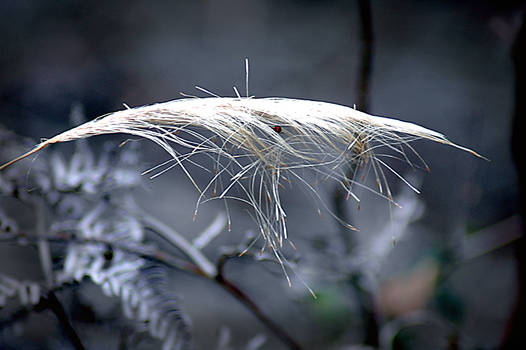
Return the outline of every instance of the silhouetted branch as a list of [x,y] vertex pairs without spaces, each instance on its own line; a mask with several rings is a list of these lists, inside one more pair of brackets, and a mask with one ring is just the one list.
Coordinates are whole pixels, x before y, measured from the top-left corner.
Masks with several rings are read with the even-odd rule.
[[[374,44],[374,39],[371,4],[369,0],[358,0],[358,4],[361,36],[360,41],[361,52],[358,79],[356,86],[357,104],[359,109],[368,113],[371,81],[373,66]],[[379,328],[373,306],[373,298],[368,292],[361,288],[359,275],[352,275],[349,280],[351,285],[356,291],[360,305],[361,313],[366,325],[363,343],[370,346],[378,347],[379,343]],[[348,216],[345,203],[347,197],[345,192],[341,187],[334,192],[333,201],[336,215],[346,222],[349,222]],[[342,233],[342,239],[348,253],[350,253],[356,244],[347,230]],[[348,178],[353,178],[353,174],[359,169],[352,165],[347,175]]]
[[56,296],[54,291],[49,291],[47,297],[47,306],[55,315],[65,334],[72,344],[77,350],[81,350],[85,349],[80,338],[74,329],[62,305]]
[[357,104],[360,110],[368,112],[369,106],[370,85],[373,66],[374,42],[371,5],[369,0],[358,0],[358,3],[361,33],[361,55],[359,73],[359,78],[357,84],[357,93],[358,95]]
[[[369,100],[371,80],[373,66],[374,40],[372,20],[372,14],[371,5],[369,0],[358,0],[358,4],[360,25],[360,61],[356,86],[357,105],[360,110],[367,112],[369,108]],[[348,197],[346,192],[343,188],[339,187],[335,191],[333,196],[334,210],[335,214],[345,222],[350,222],[346,209],[345,202]],[[345,246],[349,252],[353,249],[354,243],[351,236],[347,230],[342,230],[342,237]],[[354,173],[357,169],[353,165],[347,173],[347,178],[352,179]]]
[[[227,260],[232,257],[237,255],[226,255],[222,256],[214,270],[218,272],[214,275],[210,275],[207,271],[202,270],[201,266],[187,261],[169,254],[158,248],[134,242],[126,241],[112,241],[101,238],[92,238],[88,239],[80,237],[70,233],[64,232],[51,235],[31,235],[18,232],[16,233],[5,233],[0,236],[0,241],[5,242],[11,242],[19,244],[36,244],[43,239],[49,242],[68,243],[68,242],[84,244],[103,244],[112,249],[119,249],[134,255],[163,264],[166,266],[198,275],[206,278],[217,283],[228,292],[251,312],[278,338],[291,349],[301,349],[301,346],[280,326],[265,315],[254,301],[247,296],[238,286],[224,278],[223,271],[223,267]],[[41,300],[38,308],[51,307]],[[62,326],[71,333],[72,329],[66,324]],[[177,242],[186,239],[178,234]],[[67,334],[72,340],[72,343],[74,339],[73,334]],[[58,306],[55,305],[57,313],[59,311]],[[183,245],[187,248],[192,245]],[[180,248],[178,244],[174,245]],[[186,252],[185,248],[182,252]]]
[[223,274],[223,268],[225,264],[232,256],[228,255],[223,255],[218,262],[217,270],[218,272],[215,278],[216,282],[221,286],[252,312],[255,316],[285,344],[291,349],[301,349],[302,347],[280,326],[266,316],[252,299],[247,295],[238,287],[234,284],[226,279]]
[[12,325],[25,319],[33,312],[41,312],[49,310],[56,316],[57,320],[65,335],[68,338],[75,349],[80,350],[85,349],[81,340],[67,316],[64,308],[56,296],[55,291],[58,287],[49,290],[46,297],[41,297],[39,301],[29,309],[25,306],[14,312],[7,318],[0,321],[0,330],[4,328],[14,326]]
[[[522,24],[517,36],[513,47],[512,56],[515,66],[515,113],[513,122],[512,151],[519,177],[520,208],[520,212],[523,222],[526,217],[526,187],[525,183],[526,173],[526,164],[523,153],[524,145],[524,136],[526,112],[526,67],[525,63],[526,55],[526,14],[523,10]],[[523,232],[522,237],[518,239],[514,246],[518,269],[518,290],[516,303],[511,317],[508,322],[506,331],[500,347],[502,349],[508,349],[519,348],[523,346],[525,339],[523,328],[526,320],[526,240]]]

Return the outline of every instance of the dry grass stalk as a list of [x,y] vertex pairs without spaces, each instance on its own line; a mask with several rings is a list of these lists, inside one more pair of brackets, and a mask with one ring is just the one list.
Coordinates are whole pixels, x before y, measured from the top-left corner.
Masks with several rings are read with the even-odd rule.
[[[199,204],[215,198],[234,199],[247,203],[254,209],[254,217],[267,244],[281,262],[279,248],[287,238],[286,213],[280,202],[280,188],[284,183],[296,180],[311,189],[316,196],[316,190],[301,175],[302,169],[312,169],[324,180],[334,180],[342,186],[350,197],[359,200],[352,190],[357,181],[347,177],[347,167],[372,169],[378,185],[380,194],[392,201],[384,170],[393,172],[411,186],[388,165],[376,151],[381,147],[389,148],[393,154],[409,162],[406,151],[412,152],[426,165],[408,143],[417,139],[426,139],[455,147],[481,157],[474,151],[450,142],[444,135],[414,124],[388,118],[373,116],[345,106],[315,101],[280,98],[230,98],[210,97],[182,99],[135,108],[130,108],[102,116],[53,137],[39,144],[32,150],[1,166],[0,170],[43,149],[52,144],[81,139],[102,134],[124,133],[142,137],[153,141],[169,153],[172,159],[144,173],[160,169],[154,177],[175,166],[181,167],[200,194],[196,207],[196,215]],[[194,164],[211,173],[211,180],[202,189],[196,182],[187,168],[187,164]],[[206,155],[213,161],[207,165],[196,164],[192,159],[196,155]],[[241,193],[233,194],[232,187],[238,187]],[[349,223],[342,223],[351,229],[355,229]]]

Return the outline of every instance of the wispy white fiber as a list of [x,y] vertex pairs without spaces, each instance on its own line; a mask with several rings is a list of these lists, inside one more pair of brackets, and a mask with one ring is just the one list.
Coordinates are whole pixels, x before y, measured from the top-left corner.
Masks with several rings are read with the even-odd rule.
[[[170,160],[145,172],[154,177],[174,167],[180,167],[200,194],[195,211],[196,216],[201,203],[214,199],[235,199],[250,205],[261,233],[272,250],[277,251],[287,237],[286,222],[286,209],[281,206],[280,189],[292,181],[306,186],[316,194],[315,186],[304,179],[302,171],[311,170],[323,181],[333,180],[347,192],[347,197],[360,201],[353,191],[353,186],[361,184],[350,173],[356,174],[356,169],[365,168],[376,177],[379,195],[392,200],[385,172],[395,172],[386,161],[393,156],[409,162],[408,152],[414,154],[428,167],[408,143],[418,139],[426,139],[455,147],[481,157],[476,152],[451,142],[442,134],[408,122],[370,115],[349,107],[317,101],[280,98],[232,98],[210,97],[206,98],[187,98],[114,112],[97,118],[46,140],[27,153],[0,167],[0,170],[52,144],[81,139],[102,134],[124,133],[149,139],[159,145],[171,156]],[[194,179],[196,169],[208,172],[210,181],[203,185]],[[379,148],[388,149],[390,154],[383,161]],[[210,159],[203,163],[203,155]]]

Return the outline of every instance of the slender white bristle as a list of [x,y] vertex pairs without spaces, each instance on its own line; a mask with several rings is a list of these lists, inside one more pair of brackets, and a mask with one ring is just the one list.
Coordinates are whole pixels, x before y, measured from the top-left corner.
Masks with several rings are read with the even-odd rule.
[[[62,133],[38,145],[31,151],[0,167],[0,170],[52,144],[85,138],[102,134],[123,133],[145,138],[159,144],[173,159],[143,173],[145,174],[170,163],[168,167],[151,177],[155,177],[175,166],[180,167],[200,194],[195,213],[196,216],[200,204],[213,199],[235,199],[246,203],[252,207],[255,219],[266,242],[275,251],[287,237],[286,222],[286,212],[281,205],[279,192],[284,182],[294,181],[309,188],[320,199],[314,188],[303,179],[302,172],[306,170],[314,171],[324,180],[333,180],[344,187],[348,196],[360,201],[353,191],[353,185],[358,183],[355,176],[349,177],[347,169],[370,171],[376,178],[379,194],[393,201],[385,173],[391,171],[414,190],[419,192],[392,169],[376,152],[382,146],[402,159],[409,161],[405,151],[416,153],[408,143],[417,139],[425,139],[453,146],[481,157],[477,153],[449,141],[442,134],[411,123],[370,115],[349,107],[322,102],[282,98],[248,98],[248,80],[246,86],[246,98],[241,98],[235,88],[237,98],[222,98],[203,88],[197,88],[214,97],[182,99],[135,108],[125,105],[126,109],[103,116]],[[197,165],[211,173],[210,183],[200,188],[187,168],[188,164]],[[210,164],[199,164],[191,159],[198,155],[206,155],[210,160]],[[351,225],[341,222],[347,227],[354,229]],[[245,70],[248,76],[248,60]]]

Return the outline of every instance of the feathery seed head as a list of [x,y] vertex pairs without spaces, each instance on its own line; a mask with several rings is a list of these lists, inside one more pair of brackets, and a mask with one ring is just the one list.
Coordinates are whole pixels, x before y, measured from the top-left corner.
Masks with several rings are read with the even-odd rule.
[[[200,203],[216,198],[241,200],[253,207],[254,217],[266,242],[279,260],[278,249],[287,237],[286,212],[281,206],[279,193],[284,181],[296,181],[310,189],[317,196],[315,189],[302,176],[302,171],[309,168],[325,180],[334,180],[343,187],[350,197],[357,198],[352,191],[352,185],[357,182],[345,171],[350,167],[370,167],[376,176],[380,194],[391,198],[384,170],[395,172],[374,151],[380,147],[385,147],[406,160],[405,149],[416,153],[408,143],[415,139],[426,139],[455,147],[481,157],[473,151],[450,142],[444,135],[417,125],[389,118],[373,116],[345,106],[322,102],[282,98],[231,98],[211,97],[182,99],[119,111],[102,116],[46,140],[27,153],[1,166],[0,170],[52,144],[75,140],[103,134],[124,133],[142,137],[151,140],[160,146],[171,156],[171,160],[151,169],[145,173],[162,168],[154,177],[175,166],[181,167],[200,194],[196,207],[196,214]],[[199,187],[186,167],[195,155],[204,155],[211,159],[213,169],[209,183],[203,188]],[[208,171],[211,164],[198,165]],[[234,186],[240,190],[232,195]]]

